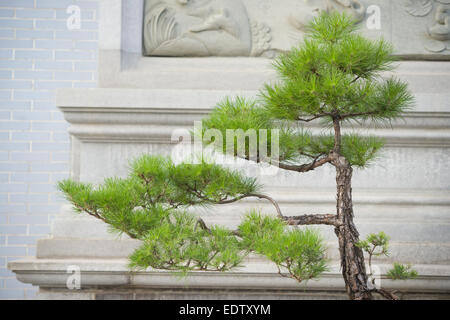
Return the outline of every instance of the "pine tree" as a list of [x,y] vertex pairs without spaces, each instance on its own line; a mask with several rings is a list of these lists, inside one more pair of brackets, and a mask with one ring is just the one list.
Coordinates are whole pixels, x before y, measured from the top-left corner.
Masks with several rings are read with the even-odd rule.
[[[281,275],[290,277],[300,282],[317,277],[328,269],[323,238],[313,229],[297,226],[314,225],[327,225],[334,228],[338,240],[342,272],[348,294],[351,299],[371,299],[374,291],[392,299],[397,298],[385,290],[373,287],[365,268],[364,251],[370,255],[369,263],[374,255],[387,254],[388,237],[383,234],[370,236],[362,242],[354,222],[351,180],[354,167],[365,168],[375,159],[384,142],[376,137],[341,132],[342,126],[351,122],[383,125],[400,116],[413,105],[413,99],[405,83],[394,78],[383,79],[381,72],[392,70],[394,61],[392,46],[383,40],[371,41],[357,33],[354,21],[345,15],[323,13],[310,23],[304,40],[299,46],[275,59],[274,66],[279,75],[279,81],[262,89],[259,99],[252,100],[241,98],[228,99],[218,104],[209,117],[203,121],[203,130],[214,129],[226,136],[227,130],[256,130],[258,142],[266,138],[269,146],[267,156],[254,151],[248,143],[244,142],[244,147],[231,147],[232,154],[250,161],[276,163],[281,169],[302,173],[327,165],[336,167],[337,204],[335,213],[285,217],[274,199],[262,193],[256,179],[249,178],[236,171],[203,161],[199,164],[175,164],[168,158],[145,155],[134,161],[128,179],[110,178],[98,187],[70,180],[61,181],[58,186],[78,211],[87,213],[109,224],[112,230],[142,241],[142,245],[130,256],[130,266],[134,268],[149,268],[171,270],[184,273],[195,270],[226,271],[241,265],[245,257],[251,253],[263,255],[276,264]],[[277,208],[278,217],[264,215],[255,211],[248,213],[236,231],[217,226],[208,227],[202,219],[186,210],[192,206],[232,203],[248,197],[256,197],[270,201]],[[393,278],[400,279],[417,274],[408,268],[398,264],[390,273]],[[313,121],[321,123],[324,129],[322,135],[314,135],[301,125]],[[274,160],[270,142],[275,129],[279,130],[279,158]],[[224,152],[230,152],[224,139],[218,147]],[[268,137],[259,136],[265,129],[269,133]]]

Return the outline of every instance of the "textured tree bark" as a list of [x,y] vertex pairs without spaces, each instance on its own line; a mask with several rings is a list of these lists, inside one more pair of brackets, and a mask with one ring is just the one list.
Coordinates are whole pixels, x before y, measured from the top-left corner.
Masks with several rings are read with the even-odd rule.
[[351,189],[352,168],[344,157],[340,156],[334,163],[336,170],[337,196],[337,216],[341,224],[335,228],[335,232],[338,237],[342,272],[346,287],[347,292],[351,300],[367,300],[372,299],[372,295],[367,283],[368,277],[366,273],[363,252],[356,244],[359,240],[359,234],[353,221],[352,187]]

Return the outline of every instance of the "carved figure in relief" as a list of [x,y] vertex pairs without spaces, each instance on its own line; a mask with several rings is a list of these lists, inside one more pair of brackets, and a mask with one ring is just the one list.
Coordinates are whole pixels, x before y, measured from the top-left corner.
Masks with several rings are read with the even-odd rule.
[[448,46],[448,40],[450,40],[450,0],[406,0],[404,5],[406,12],[415,17],[426,17],[432,12],[435,4],[436,5],[432,21],[427,30],[427,34],[429,35],[429,39],[424,38],[424,46],[428,51],[438,53],[446,50]]
[[436,10],[435,17],[435,24],[429,27],[429,33],[431,37],[437,40],[445,41],[446,40],[450,40],[450,5],[439,5]]
[[144,24],[144,42],[145,54],[157,56],[241,56],[260,55],[270,48],[270,30],[264,29],[261,24],[251,24],[248,18],[247,12],[242,0],[146,0]]
[[305,26],[315,17],[322,11],[330,12],[337,11],[341,12],[345,12],[350,15],[354,18],[356,22],[360,22],[364,19],[366,7],[357,0],[305,0],[306,5],[308,9],[302,12],[298,12],[288,17],[288,21],[292,27],[300,31],[303,31]]

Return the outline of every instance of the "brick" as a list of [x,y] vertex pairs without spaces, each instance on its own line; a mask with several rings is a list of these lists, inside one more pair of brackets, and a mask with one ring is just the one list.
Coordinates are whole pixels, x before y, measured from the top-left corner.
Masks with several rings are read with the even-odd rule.
[[53,91],[45,90],[31,90],[29,91],[15,91],[14,94],[14,100],[52,100],[55,98],[55,94]]
[[65,142],[69,142],[69,134],[67,133],[53,133],[53,140],[56,141]]
[[31,81],[27,81],[7,80],[0,80],[0,89],[31,89],[32,87],[32,83]]
[[36,246],[28,246],[27,249],[27,256],[37,257],[36,256]]
[[56,108],[55,103],[52,101],[35,101],[33,107],[34,105],[34,110],[47,110],[45,111],[55,110]]
[[6,225],[8,222],[7,223],[7,219],[8,221],[7,216],[3,215],[0,215],[0,234],[1,232],[1,226],[2,224]]
[[33,143],[32,147],[33,151],[68,151],[70,146],[70,144],[69,143],[55,142],[46,143],[36,142],[37,143]]
[[16,17],[19,18],[54,18],[55,14],[54,10],[49,10],[21,9],[17,9],[16,12]]
[[98,65],[97,62],[94,62],[85,61],[81,62],[76,62],[74,63],[74,67],[75,71],[93,70],[97,70]]
[[44,164],[40,163],[36,163],[31,165],[31,170],[34,172],[67,172],[69,171],[69,167],[67,163],[48,163]]
[[24,172],[28,171],[29,167],[28,164],[24,163],[20,163],[4,162],[0,162],[0,172]]
[[37,61],[35,64],[35,69],[40,70],[72,70],[73,66],[72,62],[52,61]]
[[53,89],[68,88],[72,88],[72,83],[68,81],[38,81],[36,82],[35,83],[35,87],[38,89]]
[[8,245],[32,245],[36,244],[36,243],[39,238],[40,237],[34,236],[8,236]]
[[73,84],[74,88],[95,88],[97,87],[97,83],[96,81],[93,81],[89,82],[74,82]]
[[35,183],[39,183],[48,182],[49,180],[49,174],[39,173],[13,173],[10,178],[12,183],[13,182],[20,182]]
[[61,208],[60,205],[56,204],[57,205],[50,205],[46,204],[48,205],[30,205],[29,208],[30,213],[35,214],[57,214],[59,213]]
[[3,39],[14,39],[15,37],[15,30],[13,29],[4,29],[0,30],[0,38]]
[[94,57],[92,53],[91,52],[81,51],[56,51],[55,54],[55,59],[58,60],[92,60]]
[[27,211],[27,207],[26,205],[18,204],[2,204],[0,207],[0,214],[25,214]]
[[37,226],[35,225],[31,225],[29,229],[29,234],[32,235],[46,235],[51,233],[51,227],[48,225]]
[[0,111],[0,119],[3,120],[9,120],[11,117],[11,113],[8,111]]
[[97,32],[87,31],[73,30],[69,30],[67,31],[56,31],[55,34],[55,39],[62,39],[81,40],[95,40],[96,38]]
[[[32,62],[28,61],[5,60],[4,60],[0,60],[0,69],[31,69],[32,67]],[[1,40],[3,41],[0,41],[0,46],[5,41]]]
[[[68,179],[69,177],[69,171],[62,173],[52,173],[51,176],[51,182],[55,182],[56,183],[62,180]],[[63,198],[60,198],[55,201],[61,202],[59,201]],[[68,163],[67,164],[68,166]]]
[[26,235],[27,233],[27,226],[25,225],[0,225],[0,233],[4,235]]
[[34,161],[48,161],[49,159],[49,152],[12,152],[11,155],[11,161],[29,161],[27,162]]
[[[12,90],[0,90],[0,99],[3,100],[10,100],[12,95]],[[0,106],[3,103],[7,102],[5,101],[0,101]]]
[[[31,124],[33,132],[34,131],[61,131],[65,132],[67,129],[69,125],[68,123],[64,122],[58,123],[60,122],[35,122]],[[0,124],[1,126],[1,121]]]
[[[98,27],[98,22],[92,21],[82,21],[81,25],[81,29],[84,30],[88,30],[97,31],[99,26]],[[97,39],[97,37],[98,33],[94,33],[96,34],[95,39]]]
[[0,70],[0,79],[12,79],[12,71],[4,70]]
[[0,126],[2,129],[3,130],[26,130],[30,128],[30,123],[19,121],[0,121]]
[[12,225],[29,225],[27,224],[34,225],[44,225],[49,223],[48,216],[49,215],[34,215],[28,214],[30,215],[11,215],[9,218],[9,223]]
[[[12,9],[0,9],[0,17],[14,17],[14,10]],[[2,4],[3,6],[3,3]]]
[[11,246],[0,246],[0,255],[5,256],[12,256],[10,257],[17,256],[26,256],[26,249],[25,247]]
[[0,182],[5,183],[9,181],[9,174],[7,173],[3,173],[1,174],[0,175]]
[[0,140],[3,141],[8,141],[9,139],[9,133],[7,132],[0,132]]
[[7,111],[1,111],[0,114],[0,119],[3,120],[9,120],[11,117],[11,113]]
[[[95,11],[93,10],[88,10],[87,8],[83,8],[83,10],[81,10],[81,15],[82,23],[87,20],[93,20],[95,16]],[[66,19],[71,15],[67,13],[66,10],[56,9],[56,19]]]
[[27,192],[28,188],[29,187],[25,184],[14,184],[8,183],[10,184],[0,184],[0,192]]
[[54,36],[53,31],[40,31],[32,30],[34,31],[24,30],[16,30],[16,38],[19,39],[53,39]]
[[21,143],[3,142],[1,143],[0,144],[0,149],[6,151],[22,151],[29,150],[30,146],[29,143]]
[[6,152],[0,151],[0,161],[4,161],[9,159],[9,152]]
[[44,112],[40,111],[34,112],[36,111],[30,112],[23,112],[19,111],[17,112],[13,112],[13,120],[50,120],[51,116],[50,112]]
[[54,20],[37,20],[36,23],[36,29],[58,30],[67,30],[67,23],[66,21]]
[[10,109],[19,110],[30,110],[31,108],[31,101],[4,101],[0,102],[0,109],[5,109],[12,110]]
[[93,76],[91,72],[55,72],[55,80],[80,80],[78,81],[87,80],[92,80]]
[[8,59],[12,58],[13,52],[14,51],[10,50],[1,49],[0,52],[0,59]]
[[5,7],[18,8],[34,8],[34,0],[2,0],[1,4],[5,9]]
[[25,288],[29,287],[29,284],[23,283],[19,281],[16,279],[5,279],[4,282],[4,287],[8,289],[8,290],[12,289],[16,289]]
[[50,140],[50,133],[38,132],[16,132],[12,133],[12,140],[15,141],[45,141]]
[[56,0],[58,1],[52,0],[36,0],[36,8],[61,8],[65,9],[69,6],[74,4],[78,6],[77,2],[76,2],[72,0]]
[[47,80],[51,80],[53,77],[53,73],[49,71],[26,71],[18,70],[20,71],[15,71],[14,76],[15,79],[32,79]]
[[42,59],[40,60],[52,59],[53,55],[52,51],[50,50],[16,50],[15,54],[15,58],[18,59]]
[[[51,157],[52,161],[69,161],[70,159],[70,153],[68,152],[53,152],[52,154],[51,152]],[[52,135],[55,136],[55,133]]]
[[13,203],[47,203],[48,201],[48,195],[38,194],[10,194],[10,202]]
[[33,27],[33,21],[29,20],[9,19],[0,19],[0,28],[12,28],[17,29],[15,28],[22,29],[32,29]]
[[0,299],[23,299],[24,297],[24,290],[22,289],[0,289]]
[[39,49],[72,49],[73,47],[73,42],[68,40],[36,40],[35,47]]
[[1,41],[0,42],[0,48],[32,48],[33,46],[33,41],[31,40],[3,40]]
[[65,119],[63,113],[58,110],[54,111],[56,112],[52,112],[52,120],[59,120],[63,121]]
[[33,193],[47,193],[56,192],[58,191],[56,185],[53,183],[50,183],[46,184],[33,184],[29,185],[29,191]]

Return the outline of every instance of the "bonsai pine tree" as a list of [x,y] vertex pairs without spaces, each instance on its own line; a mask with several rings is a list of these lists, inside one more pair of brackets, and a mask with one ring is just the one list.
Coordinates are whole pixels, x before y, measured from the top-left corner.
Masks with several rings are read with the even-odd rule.
[[[134,268],[151,268],[177,271],[185,273],[195,270],[226,271],[241,265],[246,255],[253,253],[265,256],[277,265],[280,275],[290,277],[300,282],[317,277],[327,269],[324,242],[316,230],[298,226],[312,225],[328,225],[334,229],[339,245],[341,267],[347,293],[351,299],[371,299],[374,291],[392,299],[397,298],[387,291],[373,286],[372,275],[366,272],[364,252],[369,253],[369,263],[374,255],[387,254],[387,236],[381,233],[361,241],[354,221],[351,181],[354,167],[365,168],[375,159],[384,142],[376,137],[359,135],[355,132],[343,132],[343,126],[352,122],[382,125],[398,117],[412,106],[413,100],[406,84],[394,78],[382,78],[381,73],[392,69],[394,60],[392,46],[383,40],[371,41],[356,33],[354,20],[344,15],[323,13],[310,23],[304,40],[299,46],[275,59],[274,65],[279,75],[279,82],[265,85],[258,99],[252,100],[241,98],[227,99],[219,104],[202,124],[202,134],[211,128],[229,140],[203,139],[205,144],[213,144],[222,151],[258,163],[266,162],[286,170],[302,173],[327,165],[335,167],[337,193],[336,212],[288,217],[284,216],[275,200],[263,193],[256,179],[247,177],[237,171],[203,161],[198,164],[186,163],[176,164],[166,157],[144,155],[133,162],[128,178],[109,178],[99,187],[70,180],[61,181],[58,186],[78,211],[87,213],[109,224],[112,230],[142,241],[142,245],[130,257],[130,266]],[[249,212],[235,231],[219,226],[208,226],[195,212],[195,207],[236,202],[247,197],[257,197],[271,202],[276,208],[277,216],[265,215],[256,211]],[[244,133],[251,129],[255,131],[257,142],[269,141],[267,153],[257,152],[245,138],[243,146],[234,146],[236,136],[227,137],[227,130],[239,130]],[[403,279],[417,274],[408,268],[398,264],[391,274],[393,278]],[[314,120],[323,126],[323,133],[315,136],[301,125]],[[273,149],[275,139],[280,142],[277,151]]]

